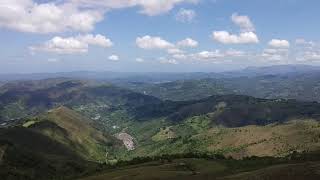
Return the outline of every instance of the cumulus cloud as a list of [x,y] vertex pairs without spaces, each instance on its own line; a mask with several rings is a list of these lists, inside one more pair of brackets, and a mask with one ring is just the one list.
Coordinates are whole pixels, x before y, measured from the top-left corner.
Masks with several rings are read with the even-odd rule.
[[196,60],[227,60],[227,58],[236,58],[245,57],[249,57],[249,53],[247,53],[243,51],[231,49],[223,51],[216,49],[217,50],[209,51],[202,51],[194,54],[190,54],[189,57],[190,58]]
[[156,37],[148,36],[149,35],[141,37],[136,38],[136,44],[139,48],[146,49],[165,49],[174,48],[174,45],[171,43],[165,40],[160,37]]
[[141,13],[152,16],[170,11],[175,5],[183,3],[196,3],[196,0],[120,0],[66,0],[62,1],[50,0],[41,3],[35,0],[1,0],[0,5],[0,27],[2,27],[22,32],[39,33],[54,33],[67,31],[84,32],[89,32],[94,30],[95,24],[103,20],[106,12],[114,9],[136,7],[141,7]]
[[231,16],[231,19],[235,25],[239,26],[241,30],[241,34],[233,34],[226,31],[214,31],[212,34],[212,38],[217,41],[224,44],[244,44],[259,43],[259,39],[255,32],[254,33],[255,29],[253,24],[248,16],[242,16],[235,13]]
[[69,3],[56,4],[53,2],[39,4],[31,0],[2,0],[0,3],[0,27],[4,27],[10,29],[23,32],[40,33],[51,33],[67,31],[72,31],[87,32],[93,30],[95,24],[103,19],[103,11],[95,9],[83,9],[81,10],[75,6]]
[[88,34],[84,36],[78,36],[77,39],[79,39],[79,40],[88,44],[93,45],[104,47],[109,47],[113,46],[113,42],[109,39],[104,36],[99,34],[95,35],[95,36],[91,34]]
[[89,35],[84,35],[82,36],[80,35],[76,37],[69,37],[65,38],[58,36],[55,37],[50,40],[39,46],[33,46],[29,49],[33,51],[31,52],[38,51],[49,52],[61,54],[66,54],[83,53],[87,53],[89,45],[99,46],[107,48],[112,46],[113,45],[112,41],[104,36],[99,34],[97,35],[87,34]]
[[114,61],[119,61],[119,56],[116,55],[112,55],[108,57],[109,60]]
[[287,40],[273,39],[268,43],[270,47],[277,48],[289,48],[290,46],[290,44]]
[[259,40],[257,36],[254,32],[243,32],[238,35],[232,34],[226,31],[214,31],[212,34],[212,38],[217,41],[224,44],[244,44],[255,43],[259,43]]
[[281,62],[285,62],[283,61],[288,60],[289,52],[289,50],[288,49],[274,48],[267,48],[266,50],[265,48],[260,56],[263,60],[274,61]]
[[40,51],[56,53],[63,54],[84,53],[88,52],[88,44],[80,41],[77,39],[73,37],[65,38],[59,37],[61,36],[57,36],[40,46],[33,46],[29,48],[34,52],[35,51]]
[[194,58],[203,59],[214,59],[224,57],[224,55],[219,51],[221,50],[216,50],[214,51],[202,51],[198,53],[193,55]]
[[307,60],[320,61],[320,53],[318,52],[306,52],[304,58]]
[[175,17],[177,21],[184,22],[192,22],[196,16],[196,12],[194,10],[181,8],[178,13],[177,13]]
[[319,62],[320,60],[320,52],[316,51],[307,51],[305,52],[304,52],[295,59],[299,62]]
[[136,38],[136,45],[140,48],[148,50],[158,49],[162,50],[166,50],[168,54],[176,55],[185,53],[186,52],[180,49],[181,48],[189,47],[193,48],[198,46],[198,42],[190,38],[187,38],[178,42],[175,44],[168,41],[160,37],[147,35],[145,36]]
[[181,54],[185,52],[180,49],[176,48],[171,48],[173,49],[169,49],[167,50],[168,54]]
[[178,42],[177,45],[181,47],[197,47],[198,46],[198,42],[190,38],[187,38],[183,40]]
[[152,16],[164,13],[169,11],[174,8],[177,4],[186,3],[196,3],[199,1],[197,0],[72,0],[73,3],[77,3],[81,6],[90,7],[103,7],[107,9],[127,8],[136,6],[141,8],[140,13]]
[[243,51],[231,49],[230,49],[225,52],[225,56],[234,57],[240,57],[245,56],[248,54]]
[[249,17],[247,16],[238,15],[237,13],[234,13],[231,17],[232,22],[240,27],[241,30],[245,32],[254,32],[255,30],[255,28]]

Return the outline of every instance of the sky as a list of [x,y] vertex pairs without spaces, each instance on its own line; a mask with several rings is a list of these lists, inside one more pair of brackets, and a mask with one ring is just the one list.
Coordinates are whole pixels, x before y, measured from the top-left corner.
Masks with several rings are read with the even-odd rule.
[[320,65],[320,26],[318,17],[320,17],[320,1],[316,0],[172,0],[0,0],[0,73],[68,72],[73,71],[106,71],[129,72],[218,72],[239,69],[251,66],[262,66],[292,64]]

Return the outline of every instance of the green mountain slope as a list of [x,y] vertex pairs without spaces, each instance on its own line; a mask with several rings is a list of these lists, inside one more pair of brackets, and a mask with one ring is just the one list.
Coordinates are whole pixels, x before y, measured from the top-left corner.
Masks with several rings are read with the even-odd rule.
[[159,83],[143,83],[137,84],[133,83],[121,84],[121,86],[134,90],[134,91],[157,97],[164,100],[184,101],[189,100],[193,100],[205,98],[214,95],[220,95],[231,94],[234,92],[230,89],[227,89],[223,81],[218,79],[195,79],[193,80],[180,80],[171,82]]
[[117,141],[111,136],[98,130],[90,125],[90,121],[80,114],[68,108],[62,106],[58,108],[48,111],[48,113],[43,114],[29,121],[25,122],[24,126],[38,132],[51,138],[65,145],[72,150],[85,159],[95,161],[104,161],[106,152],[107,150],[112,148],[112,146],[117,144]]
[[159,99],[180,101],[202,99],[214,95],[223,95],[232,94],[247,95],[259,98],[276,99],[282,98],[285,99],[296,99],[302,101],[320,101],[319,95],[320,93],[320,76],[319,72],[308,72],[303,73],[295,73],[279,75],[240,76],[230,77],[229,78],[221,77],[202,79],[196,79],[182,80],[163,83],[142,83],[138,84],[132,83],[122,84],[120,85],[135,91],[160,98]]
[[[316,103],[291,100],[277,99],[273,100],[259,99],[247,96],[235,95],[218,95],[199,100],[174,102],[175,101],[163,101],[154,97],[138,93],[125,89],[110,85],[89,86],[70,81],[66,81],[54,85],[48,88],[37,89],[31,88],[33,90],[20,91],[14,90],[6,92],[0,95],[0,120],[18,119],[22,117],[31,116],[62,105],[70,107],[87,115],[92,118],[99,117],[107,119],[111,121],[119,121],[119,114],[126,119],[144,121],[157,118],[166,118],[172,121],[180,121],[189,117],[209,114],[213,123],[219,124],[230,127],[240,126],[254,124],[263,125],[275,122],[284,122],[293,118],[313,118],[317,119],[320,113],[320,105]],[[111,117],[114,112],[118,114],[116,117]]]
[[[185,121],[173,124],[165,122],[160,123],[156,121],[129,126],[126,131],[134,137],[137,144],[135,150],[128,152],[129,157],[150,156],[155,156],[163,154],[199,153],[220,154],[239,159],[246,157],[257,156],[263,157],[264,156],[282,157],[295,152],[310,152],[320,150],[320,123],[313,120],[302,119],[279,124],[271,124],[264,126],[253,125],[240,127],[231,128],[220,126],[209,126],[210,120],[203,116],[190,118]],[[124,156],[120,153],[119,158],[128,158],[128,156]]]
[[207,115],[212,123],[229,127],[238,127],[248,125],[264,125],[277,122],[279,123],[288,121],[292,119],[303,118],[309,118],[320,119],[320,104],[313,102],[301,102],[294,100],[274,99],[276,100],[259,99],[248,96],[234,95],[225,95],[223,96],[212,96],[208,98],[196,101],[190,101],[185,105],[179,108],[173,113],[168,116],[168,119],[175,121],[183,120],[190,117],[202,115]]
[[98,166],[95,164],[84,160],[67,147],[64,145],[48,137],[30,129],[17,127],[18,128],[0,129],[0,175],[1,179],[56,179],[77,177],[78,176],[94,170]]
[[60,107],[51,110],[26,121],[20,126],[8,128],[0,129],[0,175],[5,179],[64,179],[79,176],[86,173],[94,171],[98,168],[98,162],[105,162],[106,158],[106,152],[111,152],[117,148],[121,149],[122,145],[113,137],[94,128],[93,122],[74,111],[65,107]]
[[[56,84],[54,83],[50,86],[46,84],[43,89],[29,87],[25,89],[19,89],[19,86],[6,91],[0,94],[0,120],[13,120],[34,115],[53,108],[63,105],[74,106],[78,106],[92,104],[95,106],[105,107],[106,110],[111,109],[123,109],[136,115],[140,115],[136,109],[141,106],[150,104],[153,105],[160,104],[163,102],[156,98],[138,93],[128,90],[110,85],[88,86],[80,82],[76,82],[67,80]],[[148,115],[148,113],[141,112],[141,115]]]

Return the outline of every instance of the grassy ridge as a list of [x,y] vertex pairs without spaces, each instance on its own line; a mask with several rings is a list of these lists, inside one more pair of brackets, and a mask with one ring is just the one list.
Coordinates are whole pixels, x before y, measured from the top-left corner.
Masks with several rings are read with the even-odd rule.
[[202,157],[192,158],[193,157],[164,156],[156,158],[152,158],[148,161],[140,161],[140,163],[134,163],[130,165],[130,161],[126,166],[121,166],[113,168],[109,168],[97,174],[82,178],[82,180],[123,179],[121,180],[133,179],[137,180],[166,179],[170,179],[174,180],[183,179],[250,179],[286,179],[284,180],[295,179],[299,180],[308,179],[318,179],[320,176],[318,170],[320,166],[318,154],[319,152],[312,154],[303,154],[291,156],[284,158],[274,158],[270,157],[258,158],[249,158],[241,160],[213,158],[208,157],[206,158]]
[[59,107],[51,110],[47,113],[41,115],[36,118],[29,121],[24,124],[24,126],[28,125],[28,127],[49,137],[67,146],[75,152],[85,159],[95,161],[104,161],[106,152],[113,144],[117,144],[115,138],[94,128],[89,124],[90,120],[72,110],[65,107]]
[[85,161],[66,146],[46,136],[27,128],[12,128],[8,129],[0,129],[0,147],[1,151],[0,168],[0,175],[1,179],[52,179],[73,178],[95,170],[98,166],[93,163]]
[[87,173],[99,170],[100,165],[95,162],[105,162],[105,155],[108,150],[114,148],[113,146],[119,146],[118,142],[113,137],[94,128],[90,124],[88,119],[72,110],[65,107],[60,107],[26,121],[23,125],[0,130],[0,176],[5,179],[67,179],[77,177]]

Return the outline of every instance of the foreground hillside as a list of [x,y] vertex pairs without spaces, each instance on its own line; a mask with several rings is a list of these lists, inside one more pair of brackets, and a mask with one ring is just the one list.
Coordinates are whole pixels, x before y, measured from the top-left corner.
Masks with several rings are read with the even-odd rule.
[[31,129],[49,137],[65,145],[72,150],[85,159],[93,161],[104,161],[106,152],[108,149],[117,144],[117,140],[109,134],[102,132],[93,127],[90,123],[91,121],[80,114],[68,108],[61,106],[63,107],[56,108],[27,121],[22,125],[25,127]]
[[116,139],[111,136],[96,129],[89,124],[89,120],[85,118],[81,115],[65,107],[60,107],[49,111],[31,119],[27,120],[22,124],[15,127],[0,129],[0,176],[5,179],[62,179],[76,177],[89,172],[96,171],[99,165],[98,162],[104,162],[106,152],[119,145]]
[[192,158],[172,159],[168,160],[164,157],[162,160],[154,161],[121,167],[113,169],[107,169],[95,175],[81,178],[83,180],[95,180],[116,179],[127,180],[131,179],[138,180],[150,180],[154,179],[173,180],[202,180],[206,179],[225,180],[234,180],[238,179],[245,180],[267,180],[271,179],[276,180],[305,180],[303,179],[314,180],[319,179],[320,175],[319,171],[320,165],[316,158],[313,160],[303,160],[299,159],[293,160],[269,158],[255,158],[238,161],[230,159],[219,159],[221,160],[214,159]]
[[1,179],[50,179],[73,178],[81,175],[96,169],[97,165],[94,163],[86,161],[75,153],[68,147],[54,140],[47,136],[26,128],[16,127],[18,128],[2,129],[0,131],[0,175]]

